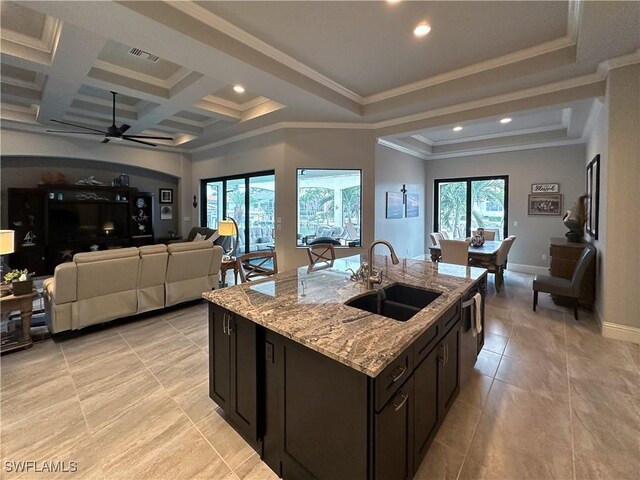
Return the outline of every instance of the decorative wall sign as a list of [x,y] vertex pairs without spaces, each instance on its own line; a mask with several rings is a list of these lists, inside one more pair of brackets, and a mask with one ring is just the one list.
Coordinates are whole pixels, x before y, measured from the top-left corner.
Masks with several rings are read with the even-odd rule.
[[406,204],[406,218],[416,217],[420,216],[419,215],[419,207],[420,195],[413,193],[409,193],[405,195],[407,199]]
[[172,206],[171,206],[166,205],[161,207],[161,215],[160,213],[161,220],[172,220]]
[[173,189],[168,189],[163,188],[159,189],[159,203],[162,204],[169,204],[173,203]]
[[386,218],[391,219],[398,219],[403,217],[403,194],[398,192],[386,192]]
[[600,161],[600,156],[598,153],[594,158],[587,166],[587,182],[586,189],[587,193],[586,210],[586,231],[594,239],[598,240],[599,205]]
[[555,193],[559,193],[559,183],[541,183],[539,184],[532,184],[531,189],[531,193],[534,194]]
[[559,216],[561,215],[562,207],[562,194],[530,194],[528,197],[528,215]]

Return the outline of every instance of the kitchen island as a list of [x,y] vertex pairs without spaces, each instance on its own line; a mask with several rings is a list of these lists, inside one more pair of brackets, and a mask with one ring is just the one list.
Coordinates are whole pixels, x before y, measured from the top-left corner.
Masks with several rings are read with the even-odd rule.
[[462,364],[472,363],[483,343],[481,334],[472,337],[467,312],[461,302],[477,292],[485,293],[486,271],[477,268],[405,259],[395,266],[387,256],[375,256],[375,266],[386,271],[379,289],[409,291],[406,286],[418,287],[430,295],[430,303],[423,308],[398,305],[403,312],[412,309],[411,318],[401,321],[345,304],[359,305],[370,296],[365,284],[350,280],[349,269],[357,270],[363,260],[359,255],[335,261],[333,267],[310,272],[305,267],[276,275],[264,280],[202,294],[209,301],[210,397],[225,411],[228,420],[259,453],[265,462],[282,478],[373,479],[412,478],[460,388]]

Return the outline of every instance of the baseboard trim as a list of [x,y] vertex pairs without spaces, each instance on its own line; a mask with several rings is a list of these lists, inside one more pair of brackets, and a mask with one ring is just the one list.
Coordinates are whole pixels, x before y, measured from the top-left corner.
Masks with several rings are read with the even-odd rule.
[[601,322],[602,328],[602,335],[605,337],[640,344],[640,328],[607,322]]
[[512,271],[531,274],[535,275],[539,274],[544,275],[549,275],[549,269],[545,267],[533,266],[532,265],[516,264],[509,262],[507,265],[507,269]]

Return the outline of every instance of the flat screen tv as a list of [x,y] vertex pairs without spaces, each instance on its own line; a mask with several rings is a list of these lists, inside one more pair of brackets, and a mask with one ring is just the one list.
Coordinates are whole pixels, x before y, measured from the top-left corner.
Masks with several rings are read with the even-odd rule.
[[77,203],[59,203],[50,205],[49,214],[49,243],[61,243],[91,241],[97,241],[109,239],[120,239],[128,237],[128,204]]

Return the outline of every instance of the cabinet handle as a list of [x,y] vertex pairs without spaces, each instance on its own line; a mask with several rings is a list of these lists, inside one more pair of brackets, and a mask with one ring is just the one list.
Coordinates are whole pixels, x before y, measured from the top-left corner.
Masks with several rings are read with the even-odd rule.
[[226,325],[227,315],[225,312],[223,315],[222,323],[223,333],[226,334]]
[[445,361],[445,344],[441,344],[440,347],[441,351],[441,355],[439,357],[439,363],[442,365],[444,365]]
[[400,379],[404,374],[406,372],[407,368],[406,366],[400,366],[397,374],[391,373],[390,375],[392,379],[392,383],[394,383]]
[[231,329],[231,324],[230,322],[232,318],[231,315],[229,315],[227,325],[227,333],[230,337],[233,332],[232,327]]
[[448,364],[449,357],[449,353],[448,344],[445,344],[445,364]]
[[407,400],[409,395],[401,393],[397,396],[402,398],[402,401],[398,404],[395,403],[393,404],[395,408],[393,409],[396,411],[398,411],[403,407]]

